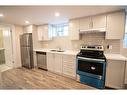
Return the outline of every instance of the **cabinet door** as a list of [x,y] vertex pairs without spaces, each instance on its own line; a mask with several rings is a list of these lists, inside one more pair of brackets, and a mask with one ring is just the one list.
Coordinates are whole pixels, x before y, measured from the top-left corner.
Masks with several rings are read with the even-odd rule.
[[93,16],[92,19],[92,24],[93,28],[92,26],[93,29],[102,28],[106,28],[106,15],[96,15],[98,16]]
[[49,29],[48,25],[41,25],[43,26],[38,26],[38,40],[40,41],[44,41],[51,40],[51,34],[50,36],[51,32],[50,34],[51,30],[50,32]]
[[79,21],[79,29],[82,30],[87,30],[91,28],[92,28],[91,17],[84,17],[86,18],[81,18]]
[[43,27],[42,26],[38,26],[37,29],[38,36],[38,40],[41,41],[44,39],[42,34],[43,32]]
[[42,34],[44,39],[42,40],[49,40],[48,29],[48,25],[43,25],[43,33]]
[[54,72],[54,66],[55,62],[54,61],[55,55],[52,53],[47,53],[47,69],[50,71]]
[[24,33],[32,33],[33,29],[33,25],[27,25],[29,26],[25,26],[24,29]]
[[124,78],[125,74],[124,76],[125,71],[124,73],[125,69],[125,61],[121,61],[111,60],[107,60],[106,75],[106,86],[114,88],[119,88],[117,89],[122,88],[123,88],[124,80]]
[[54,71],[57,73],[62,74],[62,54],[55,54],[54,65]]
[[125,30],[125,12],[116,12],[114,13],[108,14],[107,17],[107,24],[106,35],[106,39],[123,39]]
[[76,76],[76,56],[70,55],[63,55],[63,74],[68,76],[72,78],[75,78]]
[[73,19],[75,20],[70,20],[69,23],[69,34],[70,40],[79,40],[79,20],[77,19]]
[[123,83],[127,84],[127,62],[126,64],[125,75],[125,82]]

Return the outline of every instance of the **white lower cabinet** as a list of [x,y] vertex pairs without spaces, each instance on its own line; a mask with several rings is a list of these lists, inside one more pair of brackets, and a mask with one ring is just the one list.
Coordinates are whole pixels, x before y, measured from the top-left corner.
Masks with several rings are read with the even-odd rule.
[[63,55],[63,74],[69,76],[67,77],[76,78],[76,56],[72,55]]
[[54,57],[55,57],[53,53],[47,53],[47,69],[50,71],[54,72],[54,65],[55,61],[54,63]]
[[51,53],[47,53],[47,69],[50,71],[57,73],[62,74],[62,55],[60,54]]
[[54,56],[54,72],[61,74],[62,74],[62,55],[60,54],[54,54],[55,58]]
[[125,66],[126,62],[125,61],[113,60],[107,60],[106,76],[106,86],[109,87],[119,89],[124,87],[124,83],[125,73],[125,68],[126,64]]
[[47,53],[47,69],[52,72],[60,74],[68,77],[75,78],[76,78],[76,56],[72,55],[59,54],[55,53]]

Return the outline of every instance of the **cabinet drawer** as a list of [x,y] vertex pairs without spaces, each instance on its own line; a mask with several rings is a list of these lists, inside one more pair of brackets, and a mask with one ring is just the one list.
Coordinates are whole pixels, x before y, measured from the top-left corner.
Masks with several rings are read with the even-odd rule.
[[74,69],[75,68],[75,64],[71,62],[63,62],[63,67],[71,68]]
[[63,74],[68,75],[74,77],[76,74],[76,70],[74,69],[64,67],[63,70]]
[[66,62],[76,62],[76,56],[72,55],[63,55],[63,61]]

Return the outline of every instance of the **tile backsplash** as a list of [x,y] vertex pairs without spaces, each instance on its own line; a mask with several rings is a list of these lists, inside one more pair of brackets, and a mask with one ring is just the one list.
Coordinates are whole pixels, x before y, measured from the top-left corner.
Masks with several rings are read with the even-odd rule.
[[[68,38],[70,37],[57,37],[52,40],[53,41],[48,41],[42,42],[42,47],[45,48],[57,48],[61,47],[62,49],[66,49],[79,50],[81,45],[83,44],[96,45],[103,45],[106,53],[120,53],[120,40],[105,40],[105,33],[86,33],[88,34],[84,34],[80,35],[80,40],[74,41],[72,41]],[[113,48],[111,49],[107,49],[107,45],[109,45]]]

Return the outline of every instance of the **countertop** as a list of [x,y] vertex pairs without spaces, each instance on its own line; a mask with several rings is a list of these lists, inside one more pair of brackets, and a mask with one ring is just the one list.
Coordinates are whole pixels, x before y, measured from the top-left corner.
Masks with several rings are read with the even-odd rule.
[[53,53],[62,54],[73,55],[77,55],[79,51],[73,50],[64,50],[64,52],[60,52],[50,51],[52,50],[56,50],[54,49],[34,49],[34,51],[47,52]]
[[0,50],[4,50],[4,48],[0,48]]
[[[54,50],[52,49],[48,49],[42,48],[40,49],[34,49],[34,51],[47,52],[60,54],[64,54],[73,55],[77,55],[79,51],[73,50],[66,50],[63,52],[55,52],[50,50]],[[106,59],[115,60],[127,61],[127,58],[120,54],[106,53],[104,53],[104,54],[106,58]]]
[[116,60],[127,61],[127,58],[120,54],[116,54],[108,53],[103,54],[105,55],[106,59]]

